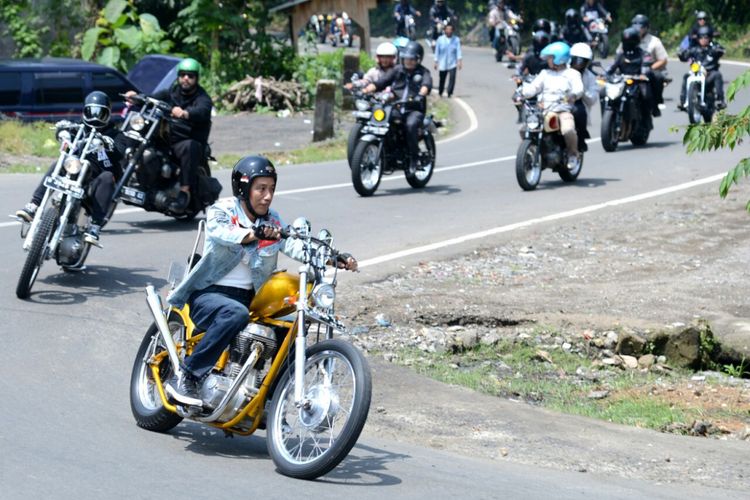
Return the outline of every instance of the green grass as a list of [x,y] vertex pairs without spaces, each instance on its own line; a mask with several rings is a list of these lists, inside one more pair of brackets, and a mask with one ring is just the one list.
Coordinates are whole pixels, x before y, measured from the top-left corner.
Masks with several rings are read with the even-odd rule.
[[[686,424],[700,418],[747,417],[735,409],[709,410],[673,402],[648,394],[648,388],[654,386],[664,375],[634,370],[597,369],[589,359],[580,354],[554,349],[546,350],[553,363],[539,361],[537,346],[518,342],[502,341],[494,347],[482,346],[457,354],[448,352],[428,353],[412,348],[403,349],[397,353],[399,362],[409,365],[418,372],[445,383],[458,385],[496,396],[521,400],[560,412],[590,417],[622,424],[659,430],[670,424],[678,422]],[[690,373],[675,370],[668,377],[678,380],[689,380]],[[608,390],[610,395],[603,399],[589,399],[589,392]],[[587,378],[579,377],[575,371],[580,368],[590,374]]]
[[26,124],[16,121],[11,120],[7,121],[0,121],[0,151],[14,155],[29,155],[43,157],[56,157],[58,154],[58,144],[54,138],[54,131],[49,123],[41,122],[37,122]]
[[[342,160],[346,158],[346,137],[342,136],[312,144],[303,148],[290,151],[278,151],[262,153],[266,156],[277,166],[289,164],[308,163],[314,163],[330,161]],[[233,154],[227,154],[218,156],[218,168],[232,168],[235,163],[241,158],[241,155]]]

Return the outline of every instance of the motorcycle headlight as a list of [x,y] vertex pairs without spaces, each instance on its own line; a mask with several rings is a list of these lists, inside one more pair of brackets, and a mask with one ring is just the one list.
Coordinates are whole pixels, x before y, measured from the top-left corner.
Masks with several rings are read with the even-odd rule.
[[613,100],[619,98],[622,94],[625,85],[623,81],[619,83],[608,83],[605,88],[606,95],[609,99]]
[[368,101],[361,99],[359,99],[355,101],[355,107],[360,111],[366,111],[370,109],[370,105]]
[[312,297],[316,305],[324,309],[327,309],[333,306],[335,299],[335,288],[330,284],[320,284],[315,287],[312,293]]
[[540,121],[538,115],[534,114],[533,114],[526,116],[526,125],[529,130],[534,130],[538,129],[540,125]]
[[698,72],[700,67],[699,64],[694,62],[694,63],[691,64],[690,68],[692,72],[696,73]]
[[137,115],[132,116],[130,122],[130,126],[132,129],[140,132],[145,126],[146,122],[143,116],[139,114],[135,114]]
[[73,175],[77,174],[81,171],[82,165],[81,161],[77,158],[73,157],[69,157],[64,161],[63,166],[67,173]]
[[379,108],[380,109],[376,109],[373,113],[373,118],[377,121],[379,122],[384,120],[385,118],[385,114],[384,110]]

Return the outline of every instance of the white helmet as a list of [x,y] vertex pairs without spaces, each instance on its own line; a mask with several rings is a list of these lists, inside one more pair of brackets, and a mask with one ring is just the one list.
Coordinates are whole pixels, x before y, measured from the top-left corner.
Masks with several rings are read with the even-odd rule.
[[593,58],[593,54],[592,50],[588,44],[584,43],[577,43],[572,46],[570,50],[570,54],[571,58],[578,57],[590,60]]
[[379,44],[376,50],[376,56],[389,56],[394,57],[398,55],[398,50],[394,44],[390,42],[384,42]]

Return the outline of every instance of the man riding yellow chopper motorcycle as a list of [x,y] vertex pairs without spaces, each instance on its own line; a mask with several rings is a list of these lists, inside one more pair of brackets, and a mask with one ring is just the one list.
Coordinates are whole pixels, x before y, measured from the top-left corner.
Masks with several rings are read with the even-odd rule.
[[[351,255],[335,250],[330,232],[324,230],[312,238],[308,221],[300,219],[284,230],[278,213],[270,208],[278,175],[268,159],[251,155],[240,160],[231,172],[234,198],[217,202],[208,209],[203,257],[195,258],[196,241],[188,275],[167,297],[171,307],[166,315],[152,286],[147,288],[149,306],[155,321],[143,340],[135,360],[131,382],[131,409],[139,427],[164,433],[186,418],[216,426],[228,433],[248,435],[267,423],[268,451],[281,473],[308,480],[327,473],[347,455],[359,436],[368,413],[371,393],[371,377],[365,357],[348,342],[332,338],[335,330],[345,330],[333,314],[337,269],[357,270],[357,262]],[[302,263],[298,275],[275,271],[279,250]]]

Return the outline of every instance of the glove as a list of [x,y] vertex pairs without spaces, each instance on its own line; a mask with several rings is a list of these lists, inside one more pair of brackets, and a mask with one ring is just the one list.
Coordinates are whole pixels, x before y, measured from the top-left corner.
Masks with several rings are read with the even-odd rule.
[[114,151],[114,139],[108,136],[102,134],[101,139],[102,141],[106,150],[112,152],[110,151]]
[[71,128],[77,125],[68,120],[59,120],[61,121],[57,121],[54,125],[57,130],[68,128]]
[[279,228],[276,226],[267,222],[264,222],[259,220],[253,225],[253,229],[254,235],[258,240],[278,240],[279,238],[274,234]]

